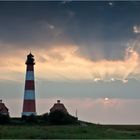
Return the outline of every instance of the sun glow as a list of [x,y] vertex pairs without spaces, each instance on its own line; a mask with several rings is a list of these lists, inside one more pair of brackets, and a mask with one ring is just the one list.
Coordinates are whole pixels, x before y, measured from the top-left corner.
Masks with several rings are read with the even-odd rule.
[[106,98],[103,99],[106,101],[108,101],[110,99],[106,97]]
[[[135,50],[134,52],[133,48],[126,49],[126,55],[124,56],[124,60],[118,60],[114,61],[110,60],[104,60],[96,61],[85,58],[81,56],[77,53],[78,47],[79,46],[71,46],[67,47],[59,47],[51,49],[46,52],[46,55],[42,56],[45,61],[42,63],[37,64],[43,69],[48,72],[45,73],[49,75],[45,76],[48,78],[55,79],[84,80],[91,80],[95,82],[102,81],[109,81],[113,82],[117,80],[122,80],[123,83],[127,83],[130,74],[131,75],[135,75],[137,71],[135,71],[139,64],[139,55]],[[38,72],[38,73],[42,73],[43,72]]]
[[[95,82],[104,81],[108,81],[113,82],[117,80],[121,80],[124,84],[128,82],[128,78],[135,77],[137,78],[136,74],[140,74],[139,60],[139,56],[138,52],[133,49],[132,47],[128,47],[125,51],[125,55],[123,60],[109,60],[101,59],[100,61],[96,61],[86,57],[82,56],[78,53],[77,53],[80,48],[79,46],[73,45],[67,45],[67,47],[64,45],[57,45],[55,46],[50,48],[46,50],[47,49],[34,50],[33,53],[35,57],[36,63],[35,67],[36,77],[39,78],[50,80],[89,80]],[[19,50],[21,51],[15,53],[19,55],[14,55],[14,52],[9,55],[8,58],[4,56],[1,56],[1,59],[6,61],[2,63],[1,64],[1,71],[0,69],[1,74],[0,75],[2,79],[6,79],[10,77],[10,81],[12,79],[16,79],[15,77],[16,73],[19,74],[24,74],[25,72],[25,63],[27,52],[24,51],[26,50]]]

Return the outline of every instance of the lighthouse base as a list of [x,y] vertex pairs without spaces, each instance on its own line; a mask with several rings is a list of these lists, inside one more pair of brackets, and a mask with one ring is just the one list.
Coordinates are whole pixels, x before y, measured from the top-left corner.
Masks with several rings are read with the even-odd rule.
[[36,116],[38,114],[35,112],[22,112],[22,116],[29,116],[33,115]]

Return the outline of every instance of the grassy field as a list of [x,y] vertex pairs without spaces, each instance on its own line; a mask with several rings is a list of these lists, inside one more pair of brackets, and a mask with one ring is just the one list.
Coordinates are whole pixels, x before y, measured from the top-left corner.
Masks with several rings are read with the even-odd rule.
[[121,139],[119,138],[126,139],[133,139],[137,138],[140,139],[140,125],[132,125],[134,126],[128,125],[96,125],[93,124],[85,126],[75,125],[56,126],[38,125],[0,125],[0,138],[20,139],[63,139],[83,139],[94,138],[99,139],[97,138],[104,139]]

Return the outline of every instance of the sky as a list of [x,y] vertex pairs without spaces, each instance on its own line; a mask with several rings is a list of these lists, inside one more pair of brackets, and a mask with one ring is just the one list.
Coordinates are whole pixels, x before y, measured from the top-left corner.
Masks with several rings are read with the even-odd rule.
[[64,103],[70,114],[74,115],[77,108],[79,119],[97,123],[108,124],[140,124],[140,67],[140,20],[139,16],[140,10],[140,1],[130,1],[70,1],[44,1],[40,2],[34,1],[14,1],[16,2],[8,1],[0,1],[0,90],[0,97],[10,110],[10,116],[21,116],[23,100],[26,67],[25,63],[27,55],[31,51],[35,58],[36,63],[35,68],[36,102],[37,100],[37,113],[42,114],[49,111],[50,107],[59,99]]

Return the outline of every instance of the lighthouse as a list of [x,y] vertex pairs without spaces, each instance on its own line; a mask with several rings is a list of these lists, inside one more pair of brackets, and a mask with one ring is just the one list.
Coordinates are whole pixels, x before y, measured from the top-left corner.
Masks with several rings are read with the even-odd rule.
[[30,53],[31,54],[27,55],[27,59],[25,64],[27,65],[26,70],[25,88],[24,92],[24,96],[23,107],[22,116],[25,116],[36,115],[36,110],[35,95],[35,89],[34,74],[34,67],[35,63],[34,56]]

